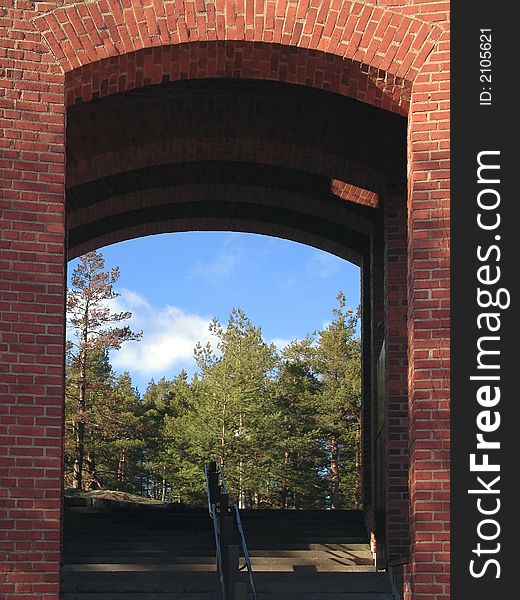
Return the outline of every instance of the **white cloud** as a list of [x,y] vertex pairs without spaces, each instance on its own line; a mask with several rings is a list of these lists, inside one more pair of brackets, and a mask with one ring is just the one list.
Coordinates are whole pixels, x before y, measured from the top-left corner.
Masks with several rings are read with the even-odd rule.
[[114,311],[130,310],[133,316],[126,323],[135,331],[143,331],[143,336],[140,341],[124,343],[120,350],[111,353],[111,363],[118,372],[127,370],[144,378],[170,376],[184,368],[192,371],[194,366],[193,351],[197,342],[205,343],[213,338],[209,332],[210,317],[187,312],[177,307],[170,305],[159,307],[152,306],[145,297],[130,290],[123,289],[120,296],[111,303]]
[[145,297],[138,293],[131,290],[124,288],[120,288],[119,292],[123,298],[123,302],[127,308],[150,308],[149,302]]

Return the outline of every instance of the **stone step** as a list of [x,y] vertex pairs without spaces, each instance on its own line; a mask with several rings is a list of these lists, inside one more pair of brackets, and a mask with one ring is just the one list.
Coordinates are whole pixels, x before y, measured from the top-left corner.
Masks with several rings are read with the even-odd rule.
[[[259,564],[269,561],[285,562],[304,561],[310,562],[323,561],[364,561],[372,561],[372,555],[369,549],[365,549],[352,551],[336,550],[254,550],[249,552],[251,558]],[[77,554],[78,558],[84,558],[77,563],[84,564],[102,562],[110,563],[115,562],[127,563],[138,558],[135,554],[139,554],[139,558],[147,557],[146,565],[155,560],[159,561],[163,555],[162,559],[159,564],[166,562],[173,564],[203,564],[215,562],[214,551],[209,552],[203,555],[192,552],[181,555],[172,556],[171,553],[150,551],[128,554],[123,562],[120,554],[104,554],[105,560],[95,560],[101,558],[101,553],[95,555]],[[76,564],[74,560],[66,560],[65,564]]]
[[[131,541],[137,539],[152,539],[163,540],[176,539],[180,540],[185,539],[206,539],[213,536],[213,531],[207,530],[191,530],[187,529],[179,530],[154,530],[135,528],[130,531],[126,529],[118,531],[95,530],[91,529],[87,532],[75,530],[73,535],[70,530],[64,537],[65,542],[85,541],[94,542],[101,540],[112,540]],[[368,539],[367,531],[360,530],[320,530],[272,529],[252,530],[244,526],[244,531],[249,537],[257,539],[266,539],[281,538],[294,540],[299,539],[317,538]]]
[[[319,560],[323,559],[364,558],[371,558],[372,555],[368,547],[360,546],[353,550],[348,550],[343,548],[335,550],[331,549],[324,549],[320,545],[317,549],[292,550],[286,549],[271,549],[261,550],[251,549],[249,553],[252,558],[261,559],[285,559],[289,560],[296,559],[304,559]],[[214,553],[212,548],[211,551],[205,555],[200,555],[193,552],[182,555],[171,556],[171,562],[181,563],[189,561],[193,562],[200,561],[214,560]],[[148,554],[153,557],[160,553],[156,551],[151,550],[142,552],[139,554]],[[88,558],[84,553],[84,557]]]
[[[108,522],[113,523],[126,523],[138,521],[145,523],[154,523],[197,522],[209,519],[208,513],[187,515],[181,514],[149,514],[138,512],[119,513],[115,512],[96,512],[72,515],[65,510],[65,520],[79,524]],[[363,517],[336,516],[332,518],[318,515],[302,514],[296,517],[288,515],[284,516],[269,514],[255,514],[241,510],[240,513],[243,520],[252,523],[260,523],[264,522],[275,523],[319,523],[324,525],[341,524],[351,525],[364,524]]]
[[[192,571],[203,572],[216,572],[215,559],[204,563],[197,562],[180,564],[164,563],[119,563],[71,564],[62,566],[62,573],[126,573],[137,572],[141,574],[171,572],[188,572]],[[372,563],[360,564],[355,561],[345,561],[337,562],[331,561],[295,560],[282,559],[278,560],[266,559],[262,562],[252,559],[253,573],[272,572],[293,572],[301,567],[307,567],[317,572],[376,572]]]
[[[63,572],[62,592],[99,593],[103,592],[120,593],[207,593],[215,590],[216,576],[215,572],[194,571],[189,573],[183,572],[173,573],[155,572],[152,577],[143,577],[141,572],[99,572],[95,573],[75,572]],[[327,593],[337,592],[362,594],[389,593],[389,583],[385,574],[377,573],[322,573],[302,567],[290,573],[267,573],[261,572],[255,574],[255,585],[258,591],[266,594]],[[241,576],[246,582],[246,574],[242,572]]]
[[[93,548],[108,545],[118,544],[121,546],[128,545],[135,547],[145,544],[155,544],[167,546],[174,544],[178,546],[194,544],[198,545],[208,543],[214,539],[212,535],[201,535],[191,534],[172,536],[141,535],[137,533],[133,536],[120,536],[116,535],[107,537],[101,536],[65,538],[63,543],[67,547],[78,547]],[[368,544],[368,536],[312,535],[300,536],[278,535],[250,535],[246,533],[246,539],[252,544],[263,545],[270,542],[277,544],[284,543],[288,546],[295,544],[355,544]]]
[[[200,530],[211,529],[211,520],[205,518],[198,521],[161,520],[155,521],[149,521],[137,519],[133,521],[99,521],[95,520],[82,522],[73,521],[65,524],[75,530],[88,531],[93,528],[115,530],[124,529],[128,527],[137,527],[142,529],[159,530],[167,529],[176,530]],[[334,530],[338,528],[343,531],[358,530],[366,530],[365,523],[347,523],[343,522],[333,523],[326,522],[322,523],[318,522],[298,521],[280,521],[272,520],[254,521],[242,518],[243,525],[253,530],[267,528],[275,530],[279,528],[290,530],[310,529],[311,530]]]
[[[81,544],[66,547],[64,554],[65,558],[73,556],[115,555],[124,554],[128,555],[147,554],[155,555],[162,554],[168,554],[174,556],[203,556],[214,553],[214,541],[207,544],[192,544],[182,545],[147,543],[138,543],[134,546],[122,545],[115,543],[111,545],[106,544],[89,547]],[[287,556],[294,556],[295,553],[312,551],[317,552],[325,552],[354,553],[369,552],[369,546],[365,544],[322,544],[314,543],[294,544],[274,543],[263,546],[248,544],[250,554],[258,556],[271,555],[279,555],[283,553]]]
[[[194,541],[190,543],[185,540],[168,540],[160,541],[136,539],[126,542],[100,540],[95,543],[88,543],[74,542],[74,544],[64,544],[65,554],[79,552],[116,551],[164,550],[178,553],[184,548],[202,549],[209,548],[214,548],[214,540]],[[256,540],[247,538],[248,547],[252,549],[263,550],[271,549],[276,550],[303,550],[314,549],[321,545],[324,550],[333,549],[346,549],[356,547],[368,546],[366,540],[338,538],[319,539],[313,538],[309,540],[299,539],[294,541],[282,539],[268,540]]]
[[[125,561],[115,559],[108,561],[102,558],[103,562],[78,562],[63,564],[62,573],[73,571],[97,572],[136,571],[148,572],[159,571],[184,571],[197,570],[201,571],[214,570],[215,560],[212,556],[208,561],[173,562],[166,559],[159,561],[151,559],[141,559],[138,563],[134,557]],[[254,572],[291,572],[304,567],[322,572],[375,572],[375,568],[371,559],[339,559],[335,560],[291,559],[270,559],[260,560],[253,558],[251,561]],[[245,562],[242,557],[241,564]]]
[[[110,517],[105,516],[90,515],[80,518],[65,517],[65,524],[78,529],[88,529],[95,527],[115,529],[131,525],[154,528],[207,528],[211,523],[208,515],[192,516],[188,517],[182,516],[147,517],[143,515],[126,516],[123,518],[115,514]],[[243,515],[241,511],[242,522],[251,528],[258,527],[310,528],[319,529],[328,528],[332,529],[338,527],[342,529],[357,528],[365,528],[365,522],[361,519],[352,520],[346,519],[314,519],[309,516],[297,519],[291,518],[284,519],[263,517],[259,518]]]
[[174,550],[178,548],[215,548],[215,541],[211,539],[203,540],[195,540],[191,542],[188,540],[164,540],[142,539],[138,536],[132,540],[120,541],[119,539],[107,541],[103,540],[98,540],[94,542],[83,543],[79,540],[72,543],[64,543],[64,553],[76,551],[85,552],[95,552],[102,549],[105,550],[109,549],[120,550],[137,551],[151,548],[161,550]]
[[[162,506],[140,506],[136,505],[131,508],[125,505],[118,509],[116,503],[113,510],[105,510],[95,509],[88,507],[70,507],[66,506],[65,510],[68,515],[86,515],[90,514],[97,515],[130,515],[139,514],[152,516],[157,515],[179,515],[188,516],[207,515],[208,511],[207,507],[199,506],[184,507],[180,508],[174,504]],[[363,518],[363,513],[361,510],[349,509],[327,510],[329,509],[255,509],[248,508],[240,510],[243,515],[250,515],[256,518],[267,517],[279,518],[283,520],[291,517],[296,518],[307,515],[313,517],[330,519],[337,518]]]
[[[215,565],[215,553],[212,522],[206,510],[176,511],[154,509],[110,510],[75,509],[66,509],[61,600],[217,600],[218,582]],[[375,572],[362,514],[358,511],[250,511],[240,511],[252,560],[259,600],[393,600],[387,575]],[[247,582],[247,574],[243,571],[239,576]]]
[[[215,553],[213,547],[204,553],[188,548],[181,554],[175,554],[170,551],[148,550],[120,553],[107,552],[66,554],[64,558],[64,564],[89,564],[102,563],[111,564],[115,563],[126,564],[136,563],[151,564],[189,564],[203,564],[215,562]],[[348,564],[373,565],[371,550],[367,549],[350,551],[329,549],[325,551],[319,550],[294,550],[280,549],[276,550],[270,549],[262,550],[250,549],[250,555],[254,564],[262,564],[269,561],[307,561],[330,561],[340,564]]]

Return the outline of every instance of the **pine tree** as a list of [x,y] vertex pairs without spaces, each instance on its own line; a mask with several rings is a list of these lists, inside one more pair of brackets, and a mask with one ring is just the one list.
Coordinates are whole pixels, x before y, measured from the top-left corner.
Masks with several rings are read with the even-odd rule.
[[280,493],[277,503],[281,508],[319,508],[324,506],[325,494],[321,473],[323,469],[324,453],[320,445],[320,434],[316,408],[316,398],[322,388],[315,369],[316,353],[313,337],[308,336],[304,339],[294,341],[284,348],[276,379],[275,390],[276,407],[282,417],[279,421],[280,429],[273,437],[278,443],[278,451],[277,462]]
[[[100,486],[98,466],[96,461],[97,449],[92,446],[90,441],[100,439],[96,425],[99,421],[98,408],[113,392],[114,375],[109,360],[108,352],[102,349],[93,349],[89,353],[85,374],[85,379],[88,383],[85,395],[89,397],[81,407],[78,402],[78,383],[80,378],[79,361],[72,358],[70,352],[67,357],[65,397],[65,419],[66,423],[65,438],[65,458],[66,466],[70,466],[73,471],[77,452],[77,423],[82,421],[85,425],[84,434],[84,469],[82,469],[82,477],[83,487],[95,488]],[[66,476],[67,483],[74,486],[74,472],[71,476]]]
[[[145,454],[145,469],[147,481],[147,493],[158,499],[175,499],[180,502],[199,496],[204,490],[200,475],[202,461],[194,460],[191,444],[186,444],[186,432],[190,426],[190,416],[193,402],[192,398],[193,392],[184,370],[172,380],[162,378],[158,383],[151,381],[143,398],[143,416],[148,432]],[[197,478],[189,477],[186,483],[187,472],[193,474],[194,461],[197,463]]]
[[253,325],[242,309],[232,309],[225,329],[216,319],[211,326],[211,331],[217,339],[217,352],[209,344],[204,347],[197,345],[195,354],[201,373],[198,389],[198,399],[196,414],[198,423],[196,436],[206,438],[207,458],[212,457],[225,466],[227,475],[233,489],[237,490],[240,506],[258,504],[268,487],[268,464],[263,460],[266,455],[264,451],[270,442],[266,433],[270,428],[269,424],[276,416],[272,409],[272,381],[277,360],[275,345],[267,345],[262,337],[261,329]]
[[119,269],[115,267],[109,271],[105,271],[105,261],[101,253],[93,251],[81,257],[72,275],[71,286],[67,295],[67,321],[72,335],[67,344],[67,358],[72,376],[67,385],[70,397],[74,406],[72,424],[74,436],[74,466],[73,483],[76,488],[83,489],[83,476],[85,457],[85,441],[87,433],[87,416],[89,409],[90,396],[94,388],[94,380],[90,376],[89,363],[97,353],[105,353],[112,349],[119,349],[123,341],[140,339],[141,334],[134,333],[128,326],[116,326],[131,317],[131,312],[113,312],[108,303],[120,295],[112,289],[119,277]]
[[319,411],[325,447],[330,455],[329,469],[330,483],[330,507],[335,510],[345,504],[355,507],[359,506],[359,476],[360,418],[361,400],[360,377],[360,341],[356,333],[358,314],[346,307],[346,297],[341,291],[337,296],[338,305],[333,311],[333,320],[325,329],[320,332],[316,352],[316,367],[321,379],[322,389],[319,399]]

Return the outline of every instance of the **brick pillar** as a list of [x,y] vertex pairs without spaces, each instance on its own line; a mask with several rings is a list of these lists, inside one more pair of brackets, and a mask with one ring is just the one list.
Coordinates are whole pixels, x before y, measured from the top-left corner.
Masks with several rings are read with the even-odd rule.
[[64,112],[62,75],[50,61],[45,46],[31,23],[33,2],[19,2],[0,14],[0,27],[5,31],[0,82],[0,162],[2,187],[0,201],[0,496],[0,597],[4,600],[57,600],[59,596],[60,542],[62,499],[63,359],[64,320]]
[[389,566],[396,566],[409,561],[409,504],[408,481],[409,457],[408,439],[409,427],[408,411],[407,350],[408,346],[407,329],[407,212],[405,193],[387,195],[384,200],[385,226],[385,244],[384,253],[385,275],[385,340],[387,361],[386,366],[386,410],[387,444],[386,460],[387,476],[386,503],[388,552]]
[[410,487],[411,511],[411,565],[406,592],[415,600],[444,600],[450,597],[450,547],[449,482],[450,454],[449,435],[450,427],[449,388],[449,223],[449,33],[440,38],[437,50],[431,54],[414,86],[409,126],[409,192],[408,205],[409,249],[409,308],[408,321],[409,341]]
[[376,521],[377,485],[377,464],[376,437],[378,429],[378,404],[377,397],[378,393],[377,374],[378,360],[383,340],[384,304],[384,241],[382,211],[377,209],[381,216],[374,221],[370,244],[370,264],[369,269],[370,281],[364,275],[363,284],[370,286],[370,292],[363,300],[363,310],[370,325],[366,327],[370,334],[367,339],[363,338],[364,344],[370,344],[368,349],[370,363],[369,374],[371,379],[364,394],[370,393],[368,400],[371,406],[370,417],[370,438],[366,440],[370,447],[369,457],[370,464],[365,465],[365,475],[368,480],[364,486],[370,489],[371,493],[369,497],[370,501],[365,504],[365,515],[370,535],[377,535],[378,525]]
[[374,487],[373,468],[374,455],[373,450],[373,407],[372,398],[373,392],[372,371],[373,367],[372,362],[372,316],[371,305],[372,269],[370,257],[363,257],[361,273],[361,299],[362,315],[361,324],[362,330],[361,334],[362,342],[362,394],[361,420],[362,442],[361,452],[362,472],[362,500],[369,528],[372,527],[372,517],[371,512],[373,501],[373,491]]

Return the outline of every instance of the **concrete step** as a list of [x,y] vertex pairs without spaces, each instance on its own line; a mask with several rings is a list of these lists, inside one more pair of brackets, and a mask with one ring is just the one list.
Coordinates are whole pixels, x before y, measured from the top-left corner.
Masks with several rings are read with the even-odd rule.
[[[201,572],[216,572],[215,559],[204,563],[198,562],[188,563],[97,563],[64,565],[61,573],[127,573],[136,572],[144,574],[161,573],[188,572],[192,571]],[[355,561],[343,561],[339,562],[329,561],[298,560],[284,559],[275,560],[267,559],[260,561],[252,559],[253,573],[270,572],[292,572],[301,567],[311,568],[315,571],[324,573],[337,572],[376,572],[372,564],[360,564]]]
[[[191,548],[186,548],[183,553],[174,553],[170,550],[144,549],[116,553],[99,549],[97,552],[86,553],[79,550],[73,554],[69,552],[64,557],[64,564],[93,564],[97,563],[114,564],[129,564],[133,563],[154,564],[203,564],[215,562],[215,553],[212,546],[205,552]],[[314,544],[314,548],[298,549],[250,549],[250,555],[253,560],[253,564],[263,564],[269,561],[312,561],[324,562],[331,561],[343,564],[373,565],[372,554],[367,546],[336,547],[330,548]]]
[[[91,550],[98,548],[138,548],[155,546],[159,548],[184,547],[200,547],[214,545],[214,537],[209,535],[205,536],[190,535],[180,536],[140,536],[137,532],[135,536],[115,536],[108,538],[101,536],[90,538],[84,538],[64,539],[64,549],[73,549],[77,548]],[[333,545],[349,546],[356,545],[368,545],[368,537],[334,536],[291,536],[276,535],[268,536],[264,535],[260,536],[248,535],[246,531],[246,538],[249,546],[261,548],[270,547],[277,548],[281,547],[298,549],[302,547],[319,544],[329,547]]]
[[[343,558],[354,558],[363,559],[372,557],[370,550],[363,546],[356,546],[354,550],[348,550],[342,547],[338,549],[325,549],[321,546],[317,546],[317,548],[301,550],[281,549],[277,550],[273,549],[263,550],[251,549],[249,553],[251,557],[259,560],[280,559],[294,560],[299,559],[310,559],[315,560]],[[212,548],[211,551],[205,555],[199,555],[192,552],[188,554],[172,556],[170,558],[171,562],[178,563],[213,560],[214,562],[214,553]],[[150,551],[145,551],[141,554],[150,554],[151,557],[157,556],[158,552]],[[84,553],[83,558],[89,558]],[[118,558],[115,554],[113,558]]]
[[[105,593],[210,593],[215,590],[216,572],[194,571],[189,573],[183,572],[154,572],[152,577],[143,577],[142,572],[98,572],[94,573],[76,572],[63,572],[62,593]],[[363,594],[390,594],[388,579],[384,573],[339,573],[319,572],[302,567],[289,573],[270,573],[260,572],[255,574],[255,584],[258,591],[266,594],[327,593],[337,592]],[[242,572],[241,577],[246,581],[246,574]]]
[[[206,510],[184,511],[139,509],[104,511],[88,509],[66,509],[61,600],[217,600],[218,582],[215,565],[215,553],[212,522]],[[240,511],[252,560],[259,600],[392,600],[390,586],[385,574],[375,572],[363,518],[359,511]],[[247,573],[241,572],[240,577],[247,581]]]

